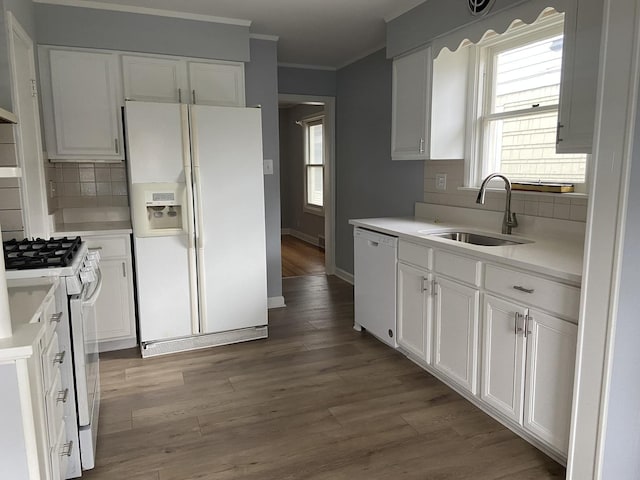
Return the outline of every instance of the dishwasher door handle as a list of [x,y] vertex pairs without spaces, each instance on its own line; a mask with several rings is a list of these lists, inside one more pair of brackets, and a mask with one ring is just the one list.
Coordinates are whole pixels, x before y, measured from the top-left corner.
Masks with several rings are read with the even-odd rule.
[[369,246],[373,247],[377,247],[379,246],[379,242],[371,241],[373,240],[368,240],[368,242]]

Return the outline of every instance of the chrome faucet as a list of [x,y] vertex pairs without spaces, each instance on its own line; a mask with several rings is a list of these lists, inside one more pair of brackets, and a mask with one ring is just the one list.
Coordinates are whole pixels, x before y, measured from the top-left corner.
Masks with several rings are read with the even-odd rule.
[[482,183],[475,203],[481,204],[485,204],[485,195],[487,186],[490,180],[494,178],[500,178],[505,182],[506,198],[505,210],[502,225],[502,234],[512,234],[512,228],[518,226],[518,224],[515,213],[511,213],[511,195],[512,189],[510,180],[504,175],[497,173],[493,173],[485,178]]

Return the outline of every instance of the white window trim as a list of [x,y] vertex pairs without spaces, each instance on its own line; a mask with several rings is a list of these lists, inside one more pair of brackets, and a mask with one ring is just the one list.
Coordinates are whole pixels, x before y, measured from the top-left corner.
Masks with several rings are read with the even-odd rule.
[[[485,131],[486,118],[506,118],[513,116],[533,115],[554,109],[559,111],[560,105],[545,106],[496,114],[485,115],[484,112],[490,111],[491,95],[486,94],[486,78],[493,78],[493,64],[487,60],[497,53],[521,44],[529,39],[533,41],[540,38],[542,32],[552,34],[563,33],[564,21],[564,16],[560,14],[555,14],[545,18],[540,19],[534,24],[521,24],[502,34],[496,34],[482,40],[477,44],[470,46],[469,62],[468,97],[468,110],[466,128],[468,134],[466,139],[465,156],[468,160],[464,166],[464,185],[461,190],[479,189],[483,179],[483,163],[482,152],[487,150]],[[591,155],[587,155],[587,165],[584,183],[575,183],[575,194],[585,197],[589,187],[589,168],[591,161]],[[541,194],[544,192],[529,192],[533,194]]]
[[324,140],[325,114],[315,115],[303,118],[302,120],[303,128],[303,143],[304,147],[303,164],[303,212],[319,216],[324,217],[324,206],[319,206],[307,203],[308,195],[307,189],[308,181],[307,174],[309,165],[307,162],[307,158],[309,145],[308,132],[308,127],[312,125],[321,123],[323,126],[323,162],[322,166],[323,174],[323,183],[324,185],[324,180],[326,155],[324,151],[325,144]]

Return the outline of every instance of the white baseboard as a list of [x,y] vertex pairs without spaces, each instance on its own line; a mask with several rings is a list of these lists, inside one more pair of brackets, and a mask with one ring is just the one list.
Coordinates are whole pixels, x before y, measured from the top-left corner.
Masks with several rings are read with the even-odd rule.
[[276,297],[269,297],[268,300],[268,309],[281,308],[286,307],[285,300],[283,296],[280,296]]
[[321,245],[318,237],[314,237],[305,233],[293,229],[288,228],[284,229],[281,229],[281,235],[289,235],[293,237],[320,248],[325,248]]
[[335,275],[339,278],[343,280],[352,285],[354,285],[354,275],[348,272],[336,267],[335,270]]

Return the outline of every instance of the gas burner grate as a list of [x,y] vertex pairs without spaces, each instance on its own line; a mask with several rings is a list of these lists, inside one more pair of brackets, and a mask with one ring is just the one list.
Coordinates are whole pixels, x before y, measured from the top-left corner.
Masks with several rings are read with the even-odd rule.
[[10,240],[3,242],[5,268],[8,270],[16,270],[46,268],[65,267],[71,264],[76,253],[79,249],[82,242],[81,237],[68,238],[67,236],[62,238],[51,238],[47,240],[39,238],[28,240]]

